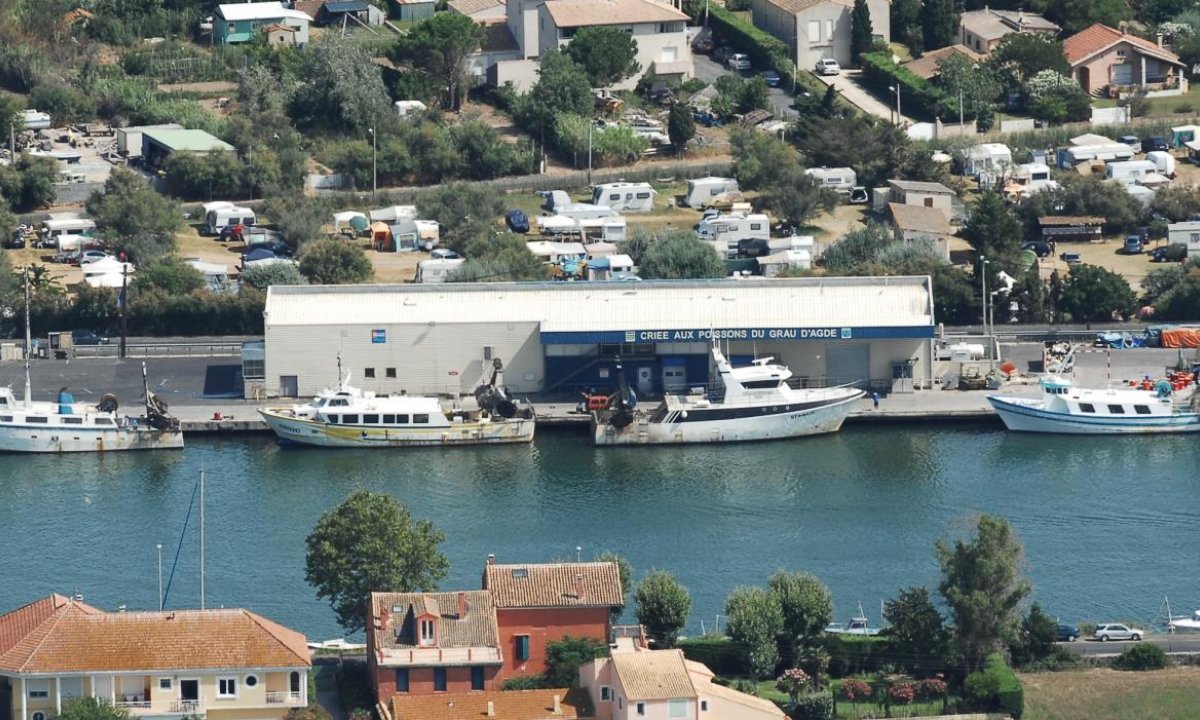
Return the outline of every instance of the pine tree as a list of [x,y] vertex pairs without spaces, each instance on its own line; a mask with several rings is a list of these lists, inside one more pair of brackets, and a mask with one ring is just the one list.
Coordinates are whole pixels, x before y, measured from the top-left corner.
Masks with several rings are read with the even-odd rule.
[[914,52],[920,51],[923,46],[920,11],[921,11],[921,0],[893,0],[890,7],[890,20],[891,40],[905,44]]
[[854,0],[851,18],[851,62],[857,66],[861,54],[870,51],[874,41],[874,37],[870,13],[866,0]]
[[960,23],[960,14],[956,0],[924,0],[921,9],[921,17],[925,50],[930,51],[954,44]]

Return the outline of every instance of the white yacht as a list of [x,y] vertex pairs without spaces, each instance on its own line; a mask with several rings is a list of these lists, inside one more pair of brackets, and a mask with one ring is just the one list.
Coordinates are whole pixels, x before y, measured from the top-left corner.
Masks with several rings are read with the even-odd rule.
[[496,358],[490,381],[478,387],[470,408],[451,401],[447,406],[437,397],[401,395],[382,395],[350,386],[350,373],[338,370],[342,380],[337,387],[324,389],[310,402],[285,408],[263,408],[258,411],[282,443],[328,447],[388,447],[519,443],[532,441],[535,427],[534,413],[527,403],[511,399],[501,384],[502,364]]
[[1077,387],[1058,374],[1040,378],[1041,398],[1027,398],[989,394],[988,400],[1010,431],[1074,434],[1136,434],[1200,432],[1200,397],[1192,387],[1190,392],[1178,389],[1167,380],[1160,380],[1149,389],[1122,387],[1091,389]]
[[1171,632],[1180,631],[1200,631],[1200,610],[1196,610],[1190,618],[1177,618],[1170,621],[1168,627]]
[[773,363],[770,357],[757,360],[749,367],[733,368],[715,343],[712,355],[721,387],[716,394],[667,395],[662,402],[650,409],[643,409],[625,383],[618,364],[619,392],[610,398],[605,408],[593,413],[592,424],[594,441],[598,445],[661,444],[725,442],[776,439],[837,432],[852,409],[853,402],[864,395],[864,391],[848,386],[814,389],[794,389],[787,382],[793,375],[787,367]]

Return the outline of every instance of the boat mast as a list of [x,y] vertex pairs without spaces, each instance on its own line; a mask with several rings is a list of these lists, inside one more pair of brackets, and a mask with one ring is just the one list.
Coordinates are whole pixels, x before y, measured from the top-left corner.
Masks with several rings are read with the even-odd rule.
[[200,597],[200,609],[205,610],[205,529],[204,506],[204,488],[205,476],[203,466],[200,471],[199,485],[200,491]]
[[32,348],[30,310],[31,306],[30,295],[30,288],[29,269],[26,265],[23,270],[25,313],[25,371],[24,404],[27,409],[31,407],[30,355]]

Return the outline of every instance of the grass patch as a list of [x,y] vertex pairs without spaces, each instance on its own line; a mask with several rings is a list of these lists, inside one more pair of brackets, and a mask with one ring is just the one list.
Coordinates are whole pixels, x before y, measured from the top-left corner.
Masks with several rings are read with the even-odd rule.
[[1131,673],[1105,669],[1026,675],[1020,676],[1025,689],[1025,720],[1090,720],[1094,718],[1109,720],[1182,720],[1195,718],[1200,704],[1200,667],[1180,667],[1160,671]]

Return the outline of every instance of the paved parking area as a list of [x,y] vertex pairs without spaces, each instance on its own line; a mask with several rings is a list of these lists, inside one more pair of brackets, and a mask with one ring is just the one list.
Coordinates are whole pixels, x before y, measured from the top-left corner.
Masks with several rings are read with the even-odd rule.
[[[861,84],[861,71],[857,70],[844,69],[839,75],[831,76],[816,76],[823,82],[836,88],[845,99],[866,113],[875,115],[889,122],[895,122],[895,107],[878,98],[867,90]],[[910,126],[918,121],[903,115],[903,123]],[[903,111],[903,96],[901,96],[901,111]]]
[[[769,92],[769,108],[778,117],[789,119],[797,118],[797,113],[792,106],[793,103],[789,88],[771,88]],[[715,82],[718,77],[731,71],[727,70],[708,55],[695,54],[694,59],[695,77],[709,84]],[[767,68],[755,68],[750,74],[761,72]]]

